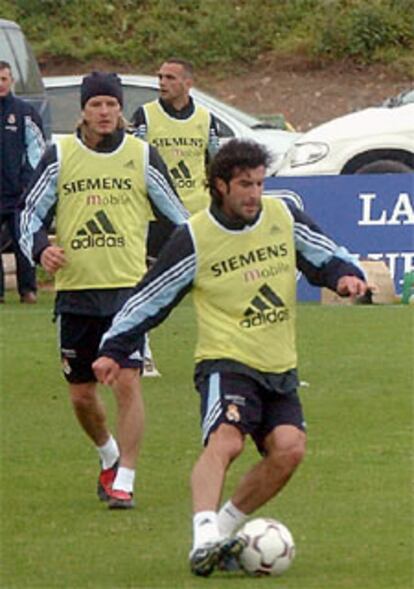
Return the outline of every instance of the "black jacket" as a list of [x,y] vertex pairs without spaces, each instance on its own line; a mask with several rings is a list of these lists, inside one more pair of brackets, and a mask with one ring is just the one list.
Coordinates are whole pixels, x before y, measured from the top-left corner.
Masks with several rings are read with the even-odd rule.
[[6,97],[0,97],[0,211],[9,212],[17,208],[19,198],[29,181],[34,169],[37,165],[44,150],[45,144],[42,123],[40,116],[32,106],[23,100],[10,93]]

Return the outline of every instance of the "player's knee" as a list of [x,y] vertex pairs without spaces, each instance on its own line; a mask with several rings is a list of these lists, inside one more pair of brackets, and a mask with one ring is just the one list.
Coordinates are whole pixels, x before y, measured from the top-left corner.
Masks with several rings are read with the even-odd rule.
[[272,449],[268,456],[270,460],[274,465],[275,469],[285,471],[286,475],[288,475],[296,469],[302,461],[305,455],[306,449],[306,439],[304,435],[300,435],[286,444],[272,448]]
[[70,385],[70,398],[72,403],[75,408],[85,410],[89,408],[94,405],[96,392],[94,386],[90,386],[86,384],[84,385]]
[[240,431],[233,426],[230,426],[226,424],[222,424],[210,435],[208,444],[210,448],[224,457],[226,461],[231,462],[239,456],[243,450],[244,446],[244,438]]
[[299,465],[302,461],[304,457],[305,453],[305,445],[304,440],[298,440],[288,447],[283,450],[282,454],[282,458],[285,468],[288,473],[293,472]]
[[140,387],[140,380],[138,370],[134,369],[124,368],[120,371],[115,387],[114,388],[116,393],[119,393],[120,396],[134,396],[139,393]]
[[298,440],[293,446],[287,449],[286,454],[286,461],[288,466],[293,470],[301,463],[305,455],[305,445],[304,440]]

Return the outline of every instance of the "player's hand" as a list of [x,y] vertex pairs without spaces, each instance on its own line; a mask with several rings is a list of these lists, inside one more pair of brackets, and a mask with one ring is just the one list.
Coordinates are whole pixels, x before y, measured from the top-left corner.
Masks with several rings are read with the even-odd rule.
[[50,274],[54,274],[61,268],[66,264],[66,259],[65,254],[63,248],[54,245],[50,245],[45,248],[42,252],[40,258],[41,264],[46,271]]
[[105,356],[101,356],[92,364],[92,368],[98,381],[103,384],[108,385],[112,385],[118,377],[121,368],[117,362],[111,358]]
[[368,285],[366,282],[355,276],[342,276],[339,280],[337,284],[337,293],[341,296],[348,296],[354,299],[361,297],[365,295],[370,291],[374,290],[372,286]]

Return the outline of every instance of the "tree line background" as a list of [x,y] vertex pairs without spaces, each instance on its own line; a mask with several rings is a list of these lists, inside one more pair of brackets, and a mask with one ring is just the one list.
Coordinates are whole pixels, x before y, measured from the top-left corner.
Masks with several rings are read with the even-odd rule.
[[199,68],[225,70],[251,66],[263,53],[277,56],[302,55],[318,64],[347,59],[360,65],[376,63],[389,64],[394,70],[414,77],[414,0],[260,0],[118,0],[0,0],[0,17],[17,21],[28,37],[39,60],[44,61],[50,58],[80,62],[100,59],[135,67],[143,73],[152,71],[164,58],[174,55],[190,59]]

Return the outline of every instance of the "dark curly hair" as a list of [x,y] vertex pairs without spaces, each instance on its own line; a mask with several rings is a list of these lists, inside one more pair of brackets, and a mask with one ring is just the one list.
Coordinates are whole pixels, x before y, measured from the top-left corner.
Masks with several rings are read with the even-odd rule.
[[217,153],[213,159],[209,167],[208,178],[208,185],[212,200],[218,204],[221,203],[222,197],[215,187],[216,179],[219,178],[228,185],[231,180],[235,175],[236,171],[240,171],[248,169],[254,169],[260,166],[268,167],[272,160],[271,154],[266,147],[252,140],[236,139],[232,139],[224,144]]

